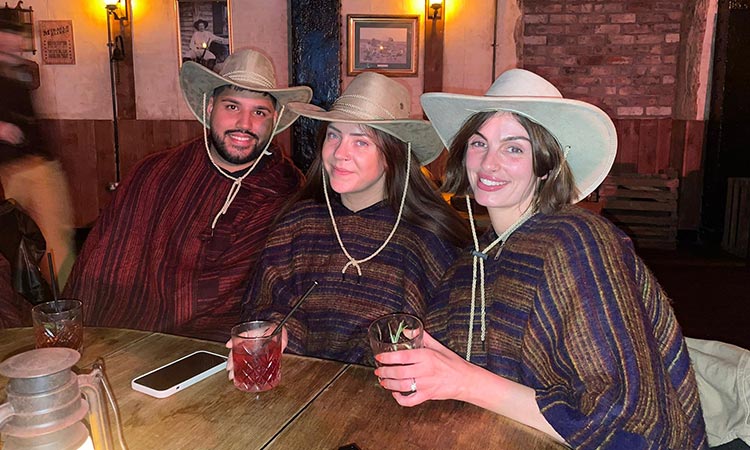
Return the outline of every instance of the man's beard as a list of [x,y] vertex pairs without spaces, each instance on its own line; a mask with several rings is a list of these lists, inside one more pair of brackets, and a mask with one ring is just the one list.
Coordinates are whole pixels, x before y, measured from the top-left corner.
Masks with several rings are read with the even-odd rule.
[[215,149],[219,156],[228,163],[236,165],[241,165],[249,163],[253,161],[259,157],[265,148],[270,138],[262,141],[257,134],[244,130],[235,130],[226,130],[223,134],[242,132],[251,136],[255,139],[255,145],[252,151],[245,156],[239,155],[233,155],[229,153],[223,140],[212,129],[210,135],[212,148]]

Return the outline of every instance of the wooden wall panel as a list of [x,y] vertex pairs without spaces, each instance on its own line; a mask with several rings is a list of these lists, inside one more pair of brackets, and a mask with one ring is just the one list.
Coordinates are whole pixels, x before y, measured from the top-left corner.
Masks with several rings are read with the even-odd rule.
[[671,152],[674,145],[672,141],[672,130],[674,121],[670,118],[664,118],[658,119],[648,118],[646,119],[614,119],[618,137],[618,152],[613,170],[616,173],[625,173],[654,174],[662,172],[675,167],[671,159]]
[[615,119],[618,136],[618,153],[612,173],[617,174],[626,173],[655,174],[672,169],[677,171],[680,176],[679,199],[679,229],[697,230],[700,225],[700,211],[701,207],[703,146],[705,145],[705,122],[694,120],[676,120],[669,118],[661,118],[631,119]]
[[705,135],[706,125],[704,121],[686,121],[686,134],[682,173],[683,177],[693,172],[701,170],[703,157],[703,148],[705,140]]
[[638,152],[637,173],[650,174],[658,173],[656,161],[657,159],[658,137],[658,124],[657,120],[641,120],[639,130],[638,137],[639,141],[638,146]]
[[679,203],[679,228],[697,230],[700,226],[701,206],[703,186],[703,170],[702,166],[706,124],[702,121],[686,121],[685,137],[683,151],[683,163],[680,171],[681,175],[681,185]]
[[152,120],[119,120],[120,132],[121,178],[124,179],[130,172],[138,161],[153,153],[173,147],[188,141],[202,134],[200,123],[194,120],[184,121]]
[[88,226],[94,222],[103,208],[110,200],[112,193],[108,188],[110,184],[116,181],[113,126],[112,121],[95,121],[94,125],[95,129],[95,139],[93,143],[93,148],[95,148],[95,154],[91,156],[95,158],[97,166],[96,187],[95,193],[97,200],[94,205],[86,204],[81,201],[74,198],[74,204],[91,210],[91,215],[86,217],[86,221],[76,224],[79,226]]
[[639,145],[639,129],[640,121],[632,119],[618,119],[615,124],[617,129],[618,143],[618,150],[615,162],[614,170],[617,172],[637,172]]
[[60,160],[66,173],[74,206],[74,218],[76,226],[83,226],[94,221],[99,212],[98,205],[99,179],[109,175],[114,176],[114,165],[108,173],[101,165],[97,155],[107,149],[113,149],[112,121],[74,120],[40,120],[41,131],[49,147],[52,154]]
[[671,117],[666,119],[657,119],[658,135],[656,145],[656,167],[657,171],[664,171],[670,168],[670,154],[671,144],[672,122]]
[[438,92],[442,91],[443,83],[443,68],[444,38],[445,10],[441,11],[442,18],[438,20],[425,19],[424,58],[423,92]]
[[[112,194],[107,189],[108,184],[115,181],[115,167],[113,125],[111,120],[41,120],[40,124],[43,136],[49,144],[51,151],[62,163],[67,175],[73,201],[75,223],[76,227],[86,227],[92,224],[109,201]],[[125,178],[136,162],[148,154],[180,144],[200,135],[202,126],[195,120],[180,121],[122,120],[118,122],[120,132],[121,177]]]
[[683,164],[685,143],[685,138],[686,120],[674,120],[672,130],[670,152],[670,167],[674,168],[682,173],[681,169]]

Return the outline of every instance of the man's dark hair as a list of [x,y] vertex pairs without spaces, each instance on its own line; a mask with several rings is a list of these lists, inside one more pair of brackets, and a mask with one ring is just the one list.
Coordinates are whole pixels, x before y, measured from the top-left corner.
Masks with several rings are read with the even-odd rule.
[[215,88],[212,94],[212,97],[216,97],[222,93],[227,89],[231,89],[237,92],[250,91],[259,93],[266,97],[270,98],[273,103],[275,110],[278,110],[278,102],[275,97],[268,93],[259,91],[254,91],[251,89],[247,89],[231,84],[227,84]]

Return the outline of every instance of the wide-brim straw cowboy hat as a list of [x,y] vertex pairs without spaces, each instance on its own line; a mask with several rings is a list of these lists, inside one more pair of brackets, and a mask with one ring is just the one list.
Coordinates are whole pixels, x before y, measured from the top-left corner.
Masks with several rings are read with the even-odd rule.
[[308,103],[290,103],[288,106],[294,113],[320,121],[350,123],[367,125],[391,135],[405,142],[411,143],[411,150],[421,165],[425,165],[436,159],[443,149],[440,138],[427,120],[410,118],[411,98],[407,88],[398,82],[376,72],[364,72],[356,77],[335,102],[330,111]]
[[[216,73],[200,64],[190,61],[184,63],[180,75],[180,83],[185,100],[196,118],[209,129],[211,124],[204,122],[210,120],[204,110],[204,93],[207,104],[214,90],[218,87],[225,85],[232,85],[249,90],[267,93],[275,98],[277,102],[277,112],[281,112],[281,107],[291,102],[309,102],[312,98],[312,90],[306,86],[301,86],[281,88],[277,87],[274,69],[271,63],[265,56],[258,52],[250,49],[243,49],[235,52],[226,59],[220,73]],[[285,109],[281,115],[275,134],[279,133],[290,126],[297,119],[298,115]]]
[[562,94],[548,81],[535,73],[521,69],[511,69],[499,76],[484,96],[476,96],[442,93],[426,93],[421,96],[422,107],[443,141],[447,147],[467,119],[478,112],[503,110],[520,114],[545,127],[557,140],[566,156],[566,160],[574,176],[579,195],[574,203],[586,197],[598,187],[610,171],[616,155],[617,139],[615,126],[607,114],[599,108],[585,102],[563,98]]

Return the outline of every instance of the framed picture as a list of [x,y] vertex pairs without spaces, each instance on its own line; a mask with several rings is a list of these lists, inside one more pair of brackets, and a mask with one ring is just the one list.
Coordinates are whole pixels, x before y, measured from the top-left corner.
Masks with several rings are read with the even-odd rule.
[[178,15],[178,33],[181,54],[180,65],[187,61],[194,61],[218,73],[231,51],[230,44],[230,0],[176,0]]
[[75,64],[75,54],[73,30],[72,20],[40,20],[37,22],[39,30],[42,61],[45,64]]
[[399,16],[383,16],[347,15],[347,75],[356,75],[365,71],[373,71],[382,73],[389,76],[417,76],[418,68],[419,15]]

